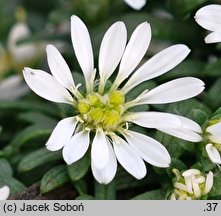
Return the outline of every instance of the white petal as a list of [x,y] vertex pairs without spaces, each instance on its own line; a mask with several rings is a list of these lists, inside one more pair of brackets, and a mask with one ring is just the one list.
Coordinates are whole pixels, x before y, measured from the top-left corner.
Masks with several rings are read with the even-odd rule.
[[94,65],[93,54],[90,36],[87,28],[80,18],[74,15],[71,18],[71,35],[73,46],[75,53],[76,56],[84,75],[87,85],[89,85],[93,76]]
[[198,24],[204,28],[209,30],[212,31],[221,30],[221,6],[219,5],[217,5],[213,4],[215,5],[210,5],[203,7],[197,11],[196,16],[195,14],[195,19]]
[[200,175],[201,174],[200,170],[196,169],[189,169],[185,171],[182,173],[183,178],[184,177],[186,177],[194,175]]
[[139,10],[146,4],[146,0],[124,0],[129,6],[136,10]]
[[200,125],[197,124],[197,123],[190,119],[179,115],[171,114],[169,115],[173,115],[177,117],[180,121],[182,126],[181,127],[181,128],[193,131],[198,133],[202,133],[202,129],[201,129]]
[[208,43],[214,43],[221,42],[221,32],[213,32],[211,33],[207,36],[205,38],[205,42]]
[[127,171],[128,172],[136,178],[138,179],[142,179],[146,174],[146,168],[144,163],[142,159],[138,154],[136,150],[131,146],[127,145],[129,144],[121,138],[117,136],[114,136],[113,139],[113,144],[115,153],[117,158],[119,162]]
[[129,43],[128,43],[122,58],[119,69],[119,72],[117,76],[116,81],[118,81],[118,76],[121,82],[122,81],[130,75],[140,62],[141,60],[144,56],[149,46],[151,38],[151,28],[149,23],[145,22],[143,23],[142,23],[136,28],[131,36]]
[[196,180],[197,183],[200,184],[204,183],[206,179],[205,178],[204,176],[199,176],[201,177],[197,177]]
[[206,151],[208,155],[208,156],[213,163],[217,164],[221,164],[221,157],[219,151],[211,144],[207,144],[206,147]]
[[202,138],[198,133],[202,132],[201,128],[198,124],[191,120],[182,116],[177,115],[168,113],[156,112],[138,112],[131,115],[131,119],[128,120],[130,121],[141,126],[149,128],[154,128],[171,135],[182,139],[194,142],[198,142],[202,140]]
[[10,192],[10,188],[8,186],[4,186],[0,188],[0,200],[7,200],[7,199],[9,196]]
[[173,68],[185,59],[188,54],[189,54],[190,50],[187,46],[182,44],[177,44],[179,45],[174,45],[167,48],[155,55],[140,67],[131,77],[125,85],[122,90],[125,94],[126,93],[139,84],[147,80],[154,78],[163,74],[167,72]]
[[192,180],[191,176],[184,176],[185,184],[189,193],[193,193],[192,188]]
[[92,143],[91,152],[91,158],[92,162],[96,168],[97,169],[102,169],[106,167],[108,163],[109,159],[109,153],[107,143],[108,143],[106,135],[101,131],[97,131],[93,141]]
[[149,137],[139,133],[132,131],[127,130],[125,137],[130,145],[134,147],[137,151],[140,156],[146,161],[151,164],[158,167],[169,167],[169,166],[171,162],[171,158],[168,152],[164,146],[162,144],[155,140]]
[[72,76],[71,72],[66,62],[60,53],[55,46],[51,45],[47,45],[46,52],[47,50],[47,58],[48,62],[51,72],[57,81],[63,86],[71,91],[72,91],[74,86],[75,86]]
[[195,177],[194,175],[190,176],[192,177],[192,182],[193,190],[194,194],[197,198],[201,196],[201,191],[198,183],[196,182]]
[[185,140],[192,142],[198,142],[202,141],[202,137],[197,133],[189,129],[185,128],[159,128],[157,129],[172,136]]
[[108,29],[103,38],[100,49],[99,56],[99,69],[100,77],[101,81],[105,83],[106,81],[111,75],[114,72],[120,61],[126,45],[127,37],[127,31],[124,23],[122,22],[116,22]]
[[46,148],[51,151],[56,151],[60,149],[67,144],[70,140],[74,132],[75,128],[77,124],[77,121],[75,117],[68,117],[70,118],[66,118],[58,122],[58,123],[54,129],[49,139],[46,144]]
[[61,103],[68,103],[72,104],[73,103],[73,99],[69,92],[54,79],[54,77],[47,73],[41,70],[37,70],[29,68],[25,68],[23,71],[24,78],[27,83],[32,90],[37,94],[42,97],[50,101]]
[[109,159],[107,164],[104,168],[100,169],[97,169],[93,162],[91,165],[93,174],[96,180],[101,184],[107,184],[111,182],[115,175],[117,170],[117,162],[115,154],[111,145],[109,141],[107,140],[108,151],[109,155],[108,157]]
[[178,182],[177,181],[174,185],[174,187],[180,190],[187,191],[185,192],[189,192],[187,186],[185,184]]
[[29,92],[29,88],[28,87],[21,77],[20,75],[13,75],[11,76],[6,78],[0,81],[0,100],[12,101],[17,99],[25,95]]
[[89,146],[90,141],[89,136],[89,132],[85,130],[75,134],[74,135],[65,145],[63,149],[63,157],[66,163],[69,165],[75,162],[84,156]]
[[219,122],[206,128],[206,132],[210,133],[209,138],[211,142],[212,140],[212,142],[221,144],[221,122]]
[[205,185],[204,194],[205,194],[209,193],[213,186],[213,172],[209,171],[209,174],[208,172]]
[[184,77],[186,78],[181,78],[173,80],[159,86],[148,92],[142,96],[140,102],[139,100],[139,104],[161,104],[175,102],[185,100],[189,98],[193,97],[197,95],[203,91],[205,87],[204,86],[204,82],[199,79],[191,77]]
[[128,120],[143,127],[152,128],[165,128],[169,126],[174,127],[179,127],[181,126],[181,122],[180,121],[175,115],[167,113],[157,112],[136,112],[131,115],[131,120]]

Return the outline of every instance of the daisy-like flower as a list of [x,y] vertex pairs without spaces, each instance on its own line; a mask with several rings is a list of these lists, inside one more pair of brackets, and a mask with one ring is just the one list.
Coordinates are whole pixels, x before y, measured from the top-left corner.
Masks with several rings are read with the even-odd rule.
[[216,164],[221,164],[221,157],[219,152],[221,152],[221,132],[220,134],[221,128],[221,122],[220,120],[214,124],[209,124],[211,125],[206,128],[206,132],[208,133],[208,138],[207,136],[208,142],[208,144],[206,146],[206,151],[211,161]]
[[136,10],[140,10],[143,6],[144,8],[145,3],[146,5],[146,0],[124,0],[129,6]]
[[8,196],[9,198],[10,190],[8,186],[4,186],[0,188],[0,200],[7,200]]
[[28,64],[29,65],[34,62],[36,61],[36,60],[42,52],[43,48],[39,45],[41,44],[34,43],[30,43],[18,44],[18,41],[26,38],[31,36],[31,33],[29,28],[26,23],[22,22],[16,22],[12,27],[9,33],[7,40],[7,47],[0,46],[0,62],[1,64],[0,69],[0,73],[4,73],[6,71],[11,69],[12,68],[15,70],[20,72],[24,66]]
[[[157,129],[170,135],[194,142],[200,142],[201,127],[191,120],[181,116],[160,112],[138,112],[134,113],[129,109],[135,106],[145,104],[164,104],[184,100],[197,95],[204,90],[204,83],[197,78],[189,77],[172,80],[153,89],[145,91],[132,101],[128,101],[124,98],[128,92],[141,83],[165,73],[181,62],[188,54],[190,50],[184,45],[174,45],[162,51],[143,64],[140,68],[136,69],[147,50],[151,39],[151,28],[147,22],[140,24],[134,31],[127,45],[127,31],[123,22],[116,22],[108,29],[104,36],[100,47],[98,67],[99,71],[99,82],[95,80],[96,71],[94,64],[92,47],[90,37],[87,28],[79,17],[71,16],[71,34],[74,51],[85,78],[86,88],[86,93],[80,92],[72,77],[70,69],[57,49],[52,45],[48,45],[46,49],[48,62],[52,75],[43,71],[29,68],[25,68],[23,72],[25,80],[32,90],[40,96],[54,102],[71,104],[76,111],[76,115],[62,120],[56,126],[46,144],[47,150],[56,151],[63,148],[63,157],[67,164],[71,164],[82,158],[91,144],[91,165],[93,174],[99,183],[108,183],[114,178],[117,168],[117,160],[132,175],[138,179],[143,178],[146,174],[146,167],[143,160],[157,167],[168,167],[171,161],[170,155],[162,144],[150,137],[129,129],[130,124],[133,123],[146,128]],[[119,70],[111,87],[107,88],[106,83],[119,65]]]
[[210,171],[206,176],[196,169],[190,169],[182,173],[182,176],[180,173],[177,169],[172,170],[176,176],[176,180],[174,184],[174,190],[170,196],[171,201],[172,200],[195,200],[199,199],[203,196],[207,195],[210,191],[212,189],[213,183],[213,172]]
[[195,19],[198,24],[204,28],[210,31],[213,31],[205,38],[205,42],[208,43],[214,43],[221,42],[221,5],[211,4],[213,5],[209,5],[205,6],[198,10],[195,16]]

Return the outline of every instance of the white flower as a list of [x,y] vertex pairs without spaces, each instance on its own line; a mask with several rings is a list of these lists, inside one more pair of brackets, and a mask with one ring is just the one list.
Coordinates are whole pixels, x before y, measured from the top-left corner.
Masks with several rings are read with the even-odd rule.
[[220,121],[217,123],[213,124],[206,128],[206,132],[209,134],[208,137],[209,142],[206,146],[206,151],[211,161],[216,164],[221,164],[221,157],[219,151],[221,151],[221,132],[220,134],[221,128],[221,121]]
[[10,188],[8,186],[4,186],[0,188],[0,200],[7,200],[7,199],[9,196],[10,192]]
[[13,75],[11,76],[6,78],[2,80],[0,80],[0,101],[12,101],[17,99],[23,96],[28,92],[29,92],[28,86],[24,83],[23,79],[18,75]]
[[11,70],[11,69],[20,73],[24,66],[33,64],[38,58],[43,51],[43,47],[42,44],[38,43],[31,42],[19,43],[20,40],[26,39],[31,36],[31,34],[30,30],[27,25],[23,22],[16,22],[12,27],[8,35],[7,41],[7,45],[8,46],[4,47],[0,44],[0,76],[6,72]]
[[212,188],[213,184],[213,173],[210,171],[206,176],[202,174],[199,170],[195,169],[190,169],[182,173],[182,176],[179,171],[175,169],[173,169],[173,171],[176,176],[176,181],[174,184],[174,190],[170,196],[171,201],[172,200],[194,200],[199,199],[203,196],[208,194]]
[[198,10],[195,16],[195,19],[198,24],[204,28],[210,31],[213,31],[205,38],[205,42],[208,43],[212,43],[221,42],[221,5],[212,4],[210,5],[205,6]]
[[146,0],[124,0],[129,6],[136,10],[139,10],[146,4]]
[[[63,148],[63,157],[67,164],[71,164],[82,158],[91,145],[91,165],[93,173],[98,182],[107,184],[114,178],[117,168],[117,160],[131,174],[139,180],[146,175],[146,169],[143,159],[154,166],[163,167],[168,167],[171,161],[170,155],[162,144],[148,136],[129,129],[130,124],[134,123],[144,127],[157,129],[176,137],[195,142],[200,142],[201,127],[191,120],[184,117],[172,114],[159,112],[130,112],[130,108],[142,104],[162,104],[184,100],[197,95],[204,90],[204,84],[200,79],[189,77],[177,79],[161,85],[149,91],[145,91],[137,98],[131,101],[126,101],[125,96],[132,88],[147,80],[154,78],[167,72],[181,62],[188,54],[190,50],[185,45],[177,44],[162,51],[143,64],[140,68],[136,69],[148,49],[151,37],[151,28],[147,22],[140,24],[134,31],[127,45],[127,31],[123,22],[116,22],[108,29],[103,38],[100,48],[98,67],[99,71],[99,84],[95,79],[95,73],[92,47],[90,38],[86,25],[76,16],[71,16],[71,35],[74,49],[77,59],[85,77],[86,87],[86,93],[82,94],[78,89],[79,84],[75,84],[68,66],[57,49],[52,45],[48,45],[46,50],[48,62],[52,75],[43,71],[25,68],[23,72],[26,81],[32,90],[40,96],[50,101],[71,104],[77,112],[76,116],[65,118],[58,123],[45,146],[50,150],[55,151]],[[105,88],[107,80],[112,76],[119,64],[119,70],[114,82],[109,89]],[[126,85],[121,84],[127,79]]]
[[8,46],[7,46],[9,51],[12,56],[13,60],[18,63],[22,63],[27,62],[34,59],[39,53],[39,49],[37,45],[33,43],[17,44],[18,41],[25,38],[30,37],[31,33],[28,27],[25,23],[22,22],[18,22],[11,28],[8,39]]
[[[17,43],[19,40],[24,39],[31,35],[30,31],[28,27],[24,22],[18,22],[14,25],[13,25],[9,33],[7,43],[7,49],[0,45],[0,76],[9,70],[13,68],[20,73],[21,69],[27,64],[35,60],[39,54],[40,49],[37,45],[32,43],[18,44]],[[21,76],[17,75],[12,75],[1,80],[0,81],[0,101],[4,100],[7,101],[12,101],[26,95],[29,90],[27,85],[24,82]]]

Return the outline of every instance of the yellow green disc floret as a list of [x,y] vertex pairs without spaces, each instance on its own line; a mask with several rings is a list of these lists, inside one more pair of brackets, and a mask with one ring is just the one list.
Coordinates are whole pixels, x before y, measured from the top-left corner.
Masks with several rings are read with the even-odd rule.
[[85,127],[89,128],[91,130],[95,130],[96,128],[100,128],[107,132],[111,132],[118,128],[118,126],[122,124],[122,118],[121,118],[124,112],[123,103],[124,105],[124,96],[122,92],[120,91],[116,91],[102,95],[99,94],[94,92],[88,95],[83,99],[79,99],[77,106],[78,115],[82,121]]

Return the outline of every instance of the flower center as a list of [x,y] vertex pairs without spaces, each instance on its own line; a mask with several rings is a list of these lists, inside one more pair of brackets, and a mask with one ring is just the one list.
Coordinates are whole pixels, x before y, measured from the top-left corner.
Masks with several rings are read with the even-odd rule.
[[120,91],[113,91],[115,92],[104,94],[106,95],[101,95],[97,93],[92,93],[86,96],[85,98],[78,101],[77,108],[79,115],[78,115],[82,121],[83,125],[91,130],[94,130],[98,128],[102,128],[103,130],[107,132],[111,132],[117,129],[117,127],[121,125],[122,121],[121,117],[124,112],[123,103],[124,105],[124,96],[122,92]]

